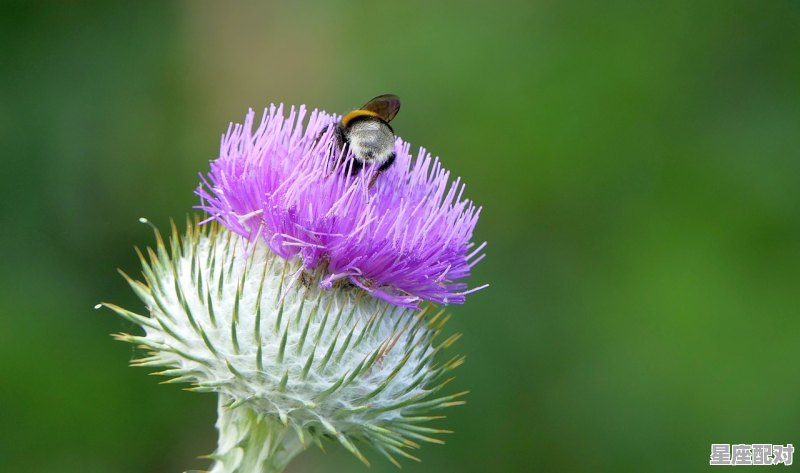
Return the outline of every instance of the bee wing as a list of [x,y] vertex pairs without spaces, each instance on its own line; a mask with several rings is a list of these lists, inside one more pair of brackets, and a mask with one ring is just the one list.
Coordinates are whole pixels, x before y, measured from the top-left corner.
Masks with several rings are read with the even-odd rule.
[[400,101],[398,96],[391,94],[384,94],[376,97],[367,102],[361,109],[373,112],[379,115],[384,121],[389,122],[396,116],[400,108]]

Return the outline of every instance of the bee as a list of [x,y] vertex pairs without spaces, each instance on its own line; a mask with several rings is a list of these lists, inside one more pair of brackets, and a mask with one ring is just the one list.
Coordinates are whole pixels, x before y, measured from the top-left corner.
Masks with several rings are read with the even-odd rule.
[[367,165],[376,166],[377,170],[370,183],[370,187],[380,174],[391,166],[397,157],[394,150],[395,134],[389,123],[397,114],[400,108],[400,100],[396,95],[386,94],[375,97],[358,109],[345,114],[340,122],[335,124],[334,134],[338,148],[343,149],[346,156],[348,149],[355,156],[350,169],[351,174],[355,174]]

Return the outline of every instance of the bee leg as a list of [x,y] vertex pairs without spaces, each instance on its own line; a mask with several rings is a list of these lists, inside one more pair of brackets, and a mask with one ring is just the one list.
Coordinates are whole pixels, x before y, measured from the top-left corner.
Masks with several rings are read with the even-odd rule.
[[[322,138],[324,134],[328,132],[330,126],[336,126],[335,124],[333,125],[325,125],[322,129],[317,135],[313,142],[314,145],[317,145]],[[339,139],[338,127],[334,129],[334,138],[336,139],[337,149],[341,147]],[[332,173],[332,172],[328,174],[328,178]]]
[[386,161],[380,166],[372,177],[369,184],[369,189],[373,186],[378,177],[387,169],[393,164],[396,158],[396,154],[392,153]]
[[336,144],[338,149],[341,149],[347,142],[347,138],[345,135],[345,130],[341,125],[335,124],[334,135],[336,139]]
[[[334,128],[333,133],[333,137],[335,141],[335,148],[332,153],[335,159],[342,162],[348,153],[348,147],[349,143],[347,142],[343,127],[338,124],[332,124],[330,125],[326,125],[320,132],[314,140],[315,145],[329,129],[332,125]],[[330,171],[327,177],[330,177],[334,172],[336,166],[332,166]],[[337,153],[341,153],[341,155],[337,157]]]
[[318,134],[314,140],[314,144],[318,143],[322,137],[328,130],[330,125],[326,125],[326,126],[322,128],[322,129]]

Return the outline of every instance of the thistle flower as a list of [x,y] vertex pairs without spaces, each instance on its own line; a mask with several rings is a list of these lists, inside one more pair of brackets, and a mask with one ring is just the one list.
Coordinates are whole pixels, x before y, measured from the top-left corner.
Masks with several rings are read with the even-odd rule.
[[172,382],[191,383],[191,390],[218,393],[218,448],[212,455],[212,473],[281,472],[291,459],[310,444],[332,438],[366,463],[359,446],[366,443],[397,465],[397,457],[410,458],[420,442],[442,443],[438,436],[448,431],[426,425],[439,417],[437,409],[460,404],[463,393],[443,394],[452,370],[462,364],[463,357],[442,358],[441,352],[460,337],[440,335],[447,317],[430,302],[463,302],[468,290],[462,281],[480,258],[482,245],[468,253],[478,210],[460,196],[464,188],[457,182],[448,186],[448,173],[422,149],[413,162],[406,143],[397,140],[397,164],[370,187],[373,174],[368,169],[355,176],[346,172],[347,160],[337,159],[329,131],[324,131],[335,117],[315,111],[304,130],[302,108],[283,119],[281,108],[271,107],[255,134],[251,133],[253,114],[223,137],[221,156],[198,192],[203,198],[202,208],[211,214],[204,222],[187,220],[186,231],[180,235],[174,223],[167,242],[156,229],[156,247],[140,254],[143,282],[123,275],[149,312],[149,317],[109,303],[101,304],[144,329],[144,335],[116,334],[115,338],[144,347],[148,355],[131,363],[136,366],[155,367]]
[[423,300],[446,304],[464,302],[466,295],[481,288],[468,289],[462,280],[469,276],[470,270],[482,257],[483,243],[474,249],[470,240],[480,212],[471,201],[462,198],[464,187],[458,179],[449,184],[449,173],[422,148],[412,160],[410,145],[398,138],[395,147],[397,157],[393,166],[369,186],[376,170],[368,169],[353,177],[346,170],[353,163],[339,158],[341,150],[336,149],[332,125],[341,118],[314,110],[304,127],[305,108],[293,109],[285,118],[282,105],[265,110],[260,126],[253,132],[254,113],[250,110],[243,125],[232,126],[223,138],[220,157],[211,163],[210,173],[196,193],[202,197],[201,209],[233,231],[251,239],[263,237],[273,252],[287,259],[299,254],[305,269],[322,268],[326,275],[320,282],[323,288],[329,288],[335,281],[344,279],[377,297],[399,305],[415,307]]

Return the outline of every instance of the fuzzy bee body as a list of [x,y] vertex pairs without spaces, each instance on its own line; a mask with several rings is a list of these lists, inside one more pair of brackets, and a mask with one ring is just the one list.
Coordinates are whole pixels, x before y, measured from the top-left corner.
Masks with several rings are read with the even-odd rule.
[[377,166],[377,172],[373,178],[373,183],[379,174],[389,168],[397,157],[394,148],[395,134],[389,123],[396,115],[400,107],[399,98],[395,95],[388,94],[375,97],[359,109],[348,113],[335,126],[335,135],[338,147],[344,149],[346,154],[348,150],[352,152],[354,160],[350,168],[350,173],[356,173],[368,165]]

